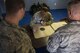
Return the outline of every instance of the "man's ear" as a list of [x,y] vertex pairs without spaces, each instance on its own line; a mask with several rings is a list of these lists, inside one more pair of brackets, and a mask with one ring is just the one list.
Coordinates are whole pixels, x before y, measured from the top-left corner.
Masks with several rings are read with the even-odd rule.
[[21,13],[24,13],[24,9],[22,7],[20,10]]
[[20,9],[19,9],[18,13],[23,16],[24,16],[25,12],[23,8],[22,8]]

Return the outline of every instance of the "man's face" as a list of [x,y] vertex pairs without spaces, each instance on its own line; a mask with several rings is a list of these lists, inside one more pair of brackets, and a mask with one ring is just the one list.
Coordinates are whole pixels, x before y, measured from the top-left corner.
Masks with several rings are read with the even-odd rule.
[[75,4],[77,5],[73,5],[71,8],[69,15],[70,19],[76,20],[80,20],[80,4]]

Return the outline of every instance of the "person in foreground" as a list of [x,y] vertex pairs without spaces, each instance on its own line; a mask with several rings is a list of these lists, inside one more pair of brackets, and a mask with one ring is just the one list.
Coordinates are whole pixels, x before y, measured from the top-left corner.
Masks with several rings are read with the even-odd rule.
[[49,38],[47,46],[47,50],[51,53],[80,53],[80,0],[75,0],[77,1],[73,0],[75,1],[70,2],[68,6],[68,11],[70,22],[70,23],[65,26],[62,27],[57,30],[54,34],[55,35],[53,35]]
[[23,18],[25,11],[25,5],[23,0],[7,0],[5,1],[6,9],[6,14],[5,18],[1,18],[0,21],[1,19],[0,24],[0,53],[35,53],[35,51],[33,47],[32,48],[32,44],[31,41],[29,37],[26,33],[26,31],[18,26],[19,21]]
[[[40,31],[39,28],[39,27],[44,26],[50,25],[52,23],[53,19],[52,14],[49,12],[47,7],[42,7],[40,11],[36,12],[33,16],[33,18],[31,20],[30,26],[32,30],[33,36],[31,35],[31,37],[33,37],[34,36],[33,40],[32,38],[33,45],[35,48],[38,48],[46,46],[46,44],[48,39],[47,35],[46,37],[40,37],[36,39],[35,36],[40,36],[39,34],[37,35],[35,35],[33,34],[38,32],[36,31]],[[30,33],[31,34],[31,31]],[[43,33],[44,33],[44,32],[43,31]],[[41,33],[40,32],[40,34],[41,34]],[[37,46],[37,44],[38,44],[38,45]]]

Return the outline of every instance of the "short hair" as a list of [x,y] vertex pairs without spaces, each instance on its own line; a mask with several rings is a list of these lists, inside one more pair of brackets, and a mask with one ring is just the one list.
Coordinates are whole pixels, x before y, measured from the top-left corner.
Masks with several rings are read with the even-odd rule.
[[70,2],[69,1],[67,8],[69,11],[71,9],[71,5],[72,6],[80,3],[80,0],[74,0]]
[[6,13],[12,14],[16,14],[14,13],[18,12],[18,10],[22,8],[25,9],[25,4],[23,0],[7,0],[5,1],[6,9]]
[[46,7],[43,7],[40,9],[46,12],[50,10]]

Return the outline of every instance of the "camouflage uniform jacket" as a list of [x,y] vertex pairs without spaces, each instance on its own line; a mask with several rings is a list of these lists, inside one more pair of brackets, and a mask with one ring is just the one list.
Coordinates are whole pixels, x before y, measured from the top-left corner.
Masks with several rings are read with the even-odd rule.
[[[50,12],[46,12],[45,18],[44,20],[42,16],[40,16],[40,13],[41,11],[37,12],[36,12],[31,20],[31,23],[30,24],[32,27],[37,24],[42,25],[43,22],[44,24],[44,22],[49,25],[53,22],[53,18],[51,13]],[[48,19],[49,18],[51,19]]]
[[32,44],[30,39],[26,33],[26,31],[25,30],[18,27],[17,26],[8,24],[7,22],[2,19],[0,21],[0,53],[35,53],[35,51],[32,46],[31,44]]
[[80,53],[80,22],[78,21],[74,21],[70,23],[65,26],[58,29],[55,33],[55,34],[50,37],[48,42],[47,49],[50,53]]

